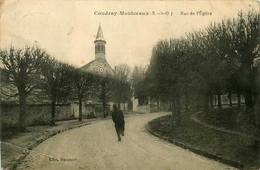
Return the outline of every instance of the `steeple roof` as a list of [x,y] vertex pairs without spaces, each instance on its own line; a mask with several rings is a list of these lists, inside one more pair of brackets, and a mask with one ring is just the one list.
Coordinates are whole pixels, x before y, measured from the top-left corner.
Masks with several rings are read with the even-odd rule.
[[99,26],[96,37],[96,41],[99,40],[105,41],[104,38],[101,26],[100,24]]

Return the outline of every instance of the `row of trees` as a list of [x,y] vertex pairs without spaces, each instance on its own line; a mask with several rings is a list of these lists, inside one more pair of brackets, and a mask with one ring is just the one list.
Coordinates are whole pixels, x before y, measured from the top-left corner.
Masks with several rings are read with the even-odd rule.
[[225,19],[218,23],[214,22],[205,29],[188,34],[184,37],[176,39],[162,40],[158,42],[153,49],[150,66],[146,74],[146,77],[143,82],[147,85],[147,94],[153,98],[159,100],[170,101],[172,107],[172,111],[176,114],[177,119],[181,113],[182,103],[183,100],[186,107],[190,105],[190,101],[192,97],[202,97],[204,109],[208,109],[210,105],[213,106],[213,95],[218,95],[218,106],[221,107],[221,94],[229,94],[230,98],[230,105],[232,106],[231,94],[237,94],[238,98],[238,105],[241,105],[240,94],[244,95],[246,107],[251,110],[258,99],[259,93],[256,87],[256,71],[255,60],[259,58],[260,22],[260,14],[252,11],[247,13],[239,12],[236,18]]
[[136,66],[135,66],[132,73],[132,86],[134,93],[134,97],[137,98],[138,98],[139,105],[144,105],[148,104],[147,86],[145,81],[146,71],[147,71],[146,68],[148,67]]
[[123,102],[129,102],[131,94],[130,83],[122,76],[127,74],[121,72],[128,66],[117,66],[116,76],[112,77],[108,77],[100,76],[86,72],[84,72],[68,64],[57,61],[44,50],[36,46],[31,47],[27,47],[24,49],[16,49],[13,47],[7,50],[1,50],[0,54],[2,65],[2,69],[6,74],[7,80],[6,78],[7,83],[14,85],[17,89],[17,93],[10,95],[19,97],[19,103],[20,109],[19,118],[19,125],[21,130],[23,130],[25,126],[26,102],[28,96],[37,94],[38,95],[43,95],[45,99],[51,103],[51,125],[55,125],[55,109],[57,102],[65,102],[78,100],[79,104],[79,120],[82,121],[82,102],[90,97],[99,99],[103,102],[104,110],[105,111],[108,100],[113,101],[118,103]]

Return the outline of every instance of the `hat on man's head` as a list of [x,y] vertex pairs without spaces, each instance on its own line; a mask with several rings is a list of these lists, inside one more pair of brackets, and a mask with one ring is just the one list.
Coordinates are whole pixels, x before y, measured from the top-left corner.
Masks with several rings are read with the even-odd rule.
[[117,105],[115,104],[113,104],[113,109],[116,110],[117,109]]

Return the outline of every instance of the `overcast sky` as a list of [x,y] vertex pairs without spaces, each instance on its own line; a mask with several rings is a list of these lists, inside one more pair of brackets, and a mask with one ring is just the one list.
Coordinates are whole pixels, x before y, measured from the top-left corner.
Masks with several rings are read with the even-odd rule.
[[[38,0],[32,1],[8,0],[2,5],[1,16],[1,48],[5,48],[11,45],[18,47],[23,47],[26,45],[31,45],[36,41],[39,46],[46,49],[51,54],[58,59],[72,64],[78,67],[82,66],[95,59],[94,48],[94,42],[98,27],[100,22],[106,42],[106,58],[112,67],[118,64],[126,63],[132,67],[136,65],[145,65],[149,64],[152,48],[158,40],[162,39],[178,37],[197,29],[203,28],[213,21],[218,21],[222,18],[235,16],[239,10],[246,11],[252,9],[259,10],[259,5],[257,1],[184,1],[145,1],[141,2],[133,1],[78,1]],[[150,15],[95,15],[95,11],[100,12],[117,12],[121,11],[130,12],[149,12]],[[197,15],[198,11],[213,13],[207,16]],[[162,12],[169,12],[169,15],[152,15],[153,10],[155,13]],[[194,12],[194,15],[181,15],[181,12]]]

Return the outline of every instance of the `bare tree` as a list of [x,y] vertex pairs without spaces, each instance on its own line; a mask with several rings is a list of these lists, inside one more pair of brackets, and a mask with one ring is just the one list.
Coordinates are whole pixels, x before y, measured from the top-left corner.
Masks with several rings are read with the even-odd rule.
[[121,102],[125,102],[129,101],[131,97],[131,93],[130,84],[129,82],[131,74],[131,70],[129,66],[126,64],[122,64],[115,67],[115,69],[116,81],[115,79],[114,84],[115,100],[116,100],[118,104],[118,108],[120,108],[120,104]]
[[134,94],[135,97],[138,98],[138,101],[140,105],[147,104],[147,99],[146,88],[145,79],[146,70],[141,66],[135,66],[132,73],[131,72],[132,79],[132,83]]
[[94,76],[92,74],[85,72],[83,72],[79,70],[74,70],[73,75],[73,85],[76,92],[79,103],[79,121],[82,121],[82,104],[83,100],[87,93],[91,91],[93,88],[94,80]]
[[253,67],[255,57],[256,58],[257,58],[260,52],[259,46],[260,36],[260,14],[253,11],[249,12],[250,13],[245,14],[241,11],[238,15],[238,18],[234,21],[233,26],[234,30],[233,33],[233,37],[232,37],[234,41],[233,45],[236,47],[236,52],[240,62],[240,69],[239,73],[243,80],[242,81],[243,86],[242,86],[245,99],[246,105],[248,109],[253,108],[254,102],[255,102],[253,98],[255,89],[254,85],[255,79],[255,70]]
[[115,66],[115,73],[117,78],[124,81],[129,81],[130,79],[131,70],[129,66],[126,64],[122,64]]
[[53,127],[55,124],[55,109],[57,100],[62,98],[63,97],[68,97],[69,92],[71,87],[70,84],[70,75],[73,68],[73,67],[67,64],[59,62],[53,58],[51,56],[47,55],[41,65],[43,87],[42,89],[50,96],[51,102],[51,121],[50,123]]
[[36,87],[37,86],[37,82],[39,75],[39,66],[42,61],[43,57],[46,55],[45,51],[35,46],[33,47],[27,47],[24,49],[15,49],[14,47],[10,47],[9,51],[5,50],[1,50],[0,54],[4,69],[6,70],[9,80],[9,82],[17,87],[18,93],[14,95],[19,95],[19,105],[20,109],[19,116],[19,122],[20,130],[23,130],[25,127],[26,104],[26,99]]

